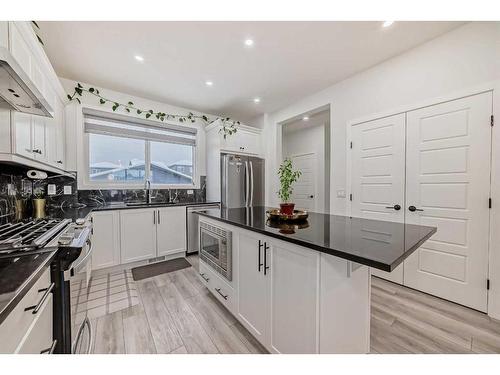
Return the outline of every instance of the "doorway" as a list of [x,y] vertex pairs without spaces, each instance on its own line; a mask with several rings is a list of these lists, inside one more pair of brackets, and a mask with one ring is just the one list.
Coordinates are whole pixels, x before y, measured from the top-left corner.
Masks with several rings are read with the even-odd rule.
[[330,108],[327,106],[301,114],[281,123],[282,159],[288,158],[292,160],[294,169],[301,171],[301,176],[296,183],[291,197],[297,208],[314,212],[329,213],[330,209]]

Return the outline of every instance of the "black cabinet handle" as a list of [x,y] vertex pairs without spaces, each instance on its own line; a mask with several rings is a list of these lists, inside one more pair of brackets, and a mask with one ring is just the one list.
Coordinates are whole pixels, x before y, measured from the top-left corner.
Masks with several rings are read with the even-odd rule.
[[261,260],[261,249],[263,246],[263,244],[261,240],[259,240],[258,249],[258,272],[261,272],[261,268],[263,265],[262,261]]
[[397,211],[399,211],[401,208],[402,207],[398,204],[393,205],[395,206],[386,206],[387,209],[393,209]]
[[226,300],[228,299],[228,295],[225,295],[222,293],[220,288],[215,288],[216,292],[224,299]]
[[207,276],[206,277],[204,273],[200,273],[200,275],[207,283],[209,280],[209,278]]
[[158,224],[161,224],[161,221],[160,210],[158,210]]
[[415,206],[411,205],[408,208],[408,209],[410,212],[421,211],[425,211],[422,209],[416,208]]
[[25,308],[24,310],[26,311],[33,310],[31,314],[37,314],[40,309],[47,298],[52,291],[55,286],[55,283],[51,283],[49,287],[44,289],[39,290],[39,292],[44,291],[46,291],[45,292],[42,297],[36,305],[30,306]]
[[41,351],[40,354],[53,354],[55,350],[57,344],[57,340],[53,340],[53,341],[50,347],[46,349]]
[[268,274],[267,273],[266,271],[271,267],[267,266],[267,250],[269,249],[269,245],[268,247],[267,242],[264,242],[264,275]]

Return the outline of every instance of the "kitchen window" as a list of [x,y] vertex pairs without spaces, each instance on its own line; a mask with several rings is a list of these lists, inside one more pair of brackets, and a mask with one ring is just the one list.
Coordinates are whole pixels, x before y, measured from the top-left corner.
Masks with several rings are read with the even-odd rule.
[[162,123],[121,115],[86,109],[84,109],[84,129],[88,146],[87,155],[86,185],[96,188],[142,188],[147,180],[157,187],[193,187],[195,183],[195,155],[197,130],[192,127]]

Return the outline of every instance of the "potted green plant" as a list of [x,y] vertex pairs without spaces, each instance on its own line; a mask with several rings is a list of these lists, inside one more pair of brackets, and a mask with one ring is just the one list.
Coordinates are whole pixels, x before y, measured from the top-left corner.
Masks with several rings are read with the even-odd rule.
[[280,210],[282,214],[289,215],[293,215],[295,203],[289,202],[290,197],[293,191],[293,184],[298,180],[301,175],[301,171],[294,171],[291,159],[285,158],[279,167],[278,174],[280,182],[280,190],[277,192],[281,200],[280,206]]
[[33,216],[36,218],[44,218],[45,216],[45,204],[46,206],[45,192],[43,188],[39,187],[34,190],[33,195]]

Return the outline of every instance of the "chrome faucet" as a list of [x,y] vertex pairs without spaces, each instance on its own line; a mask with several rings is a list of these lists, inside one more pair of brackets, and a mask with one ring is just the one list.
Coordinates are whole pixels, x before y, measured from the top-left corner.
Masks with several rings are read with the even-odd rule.
[[146,202],[148,204],[152,203],[151,202],[151,183],[149,179],[146,179],[145,184]]

